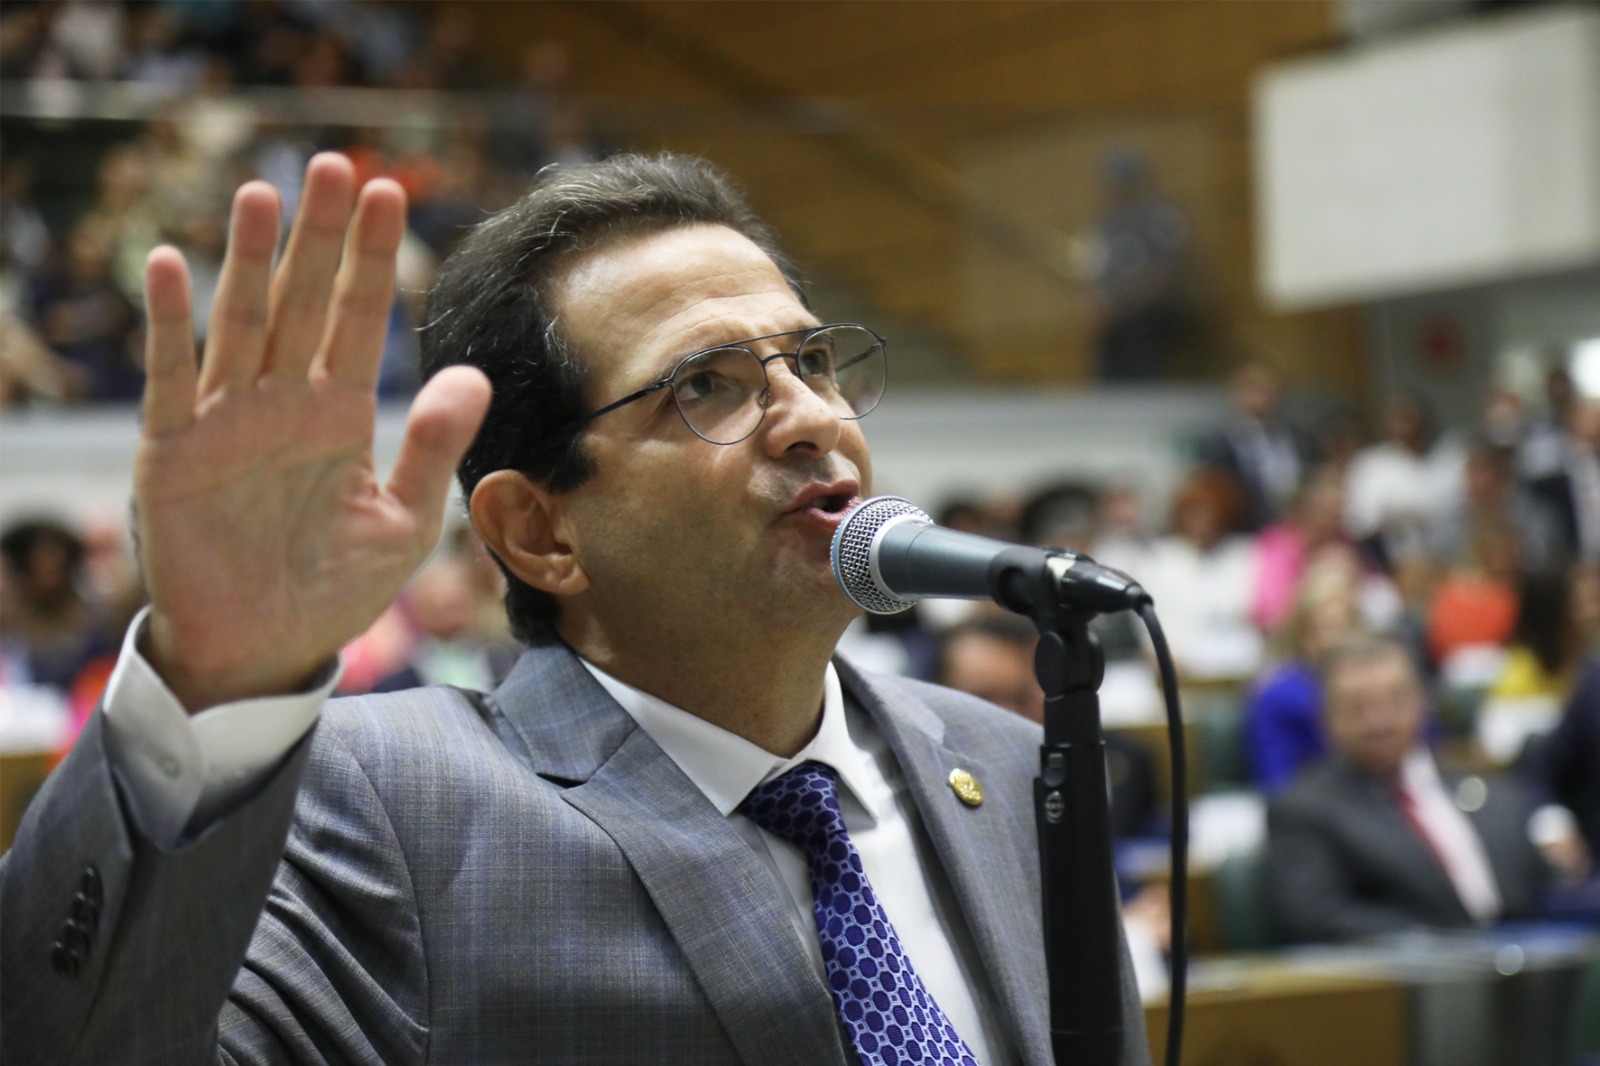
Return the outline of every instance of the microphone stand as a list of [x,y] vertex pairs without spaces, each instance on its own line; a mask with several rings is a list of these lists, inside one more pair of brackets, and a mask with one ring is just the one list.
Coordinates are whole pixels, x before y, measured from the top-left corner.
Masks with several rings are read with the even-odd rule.
[[1061,607],[1048,568],[1040,568],[1038,588],[1029,611],[1040,633],[1034,669],[1046,697],[1040,775],[1035,781],[1035,805],[1040,851],[1044,941],[1047,966],[1052,1047],[1056,1063],[1077,1066],[1114,1066],[1121,1060],[1123,1030],[1117,896],[1112,860],[1107,773],[1098,699],[1105,663],[1098,640],[1087,628],[1093,613]]

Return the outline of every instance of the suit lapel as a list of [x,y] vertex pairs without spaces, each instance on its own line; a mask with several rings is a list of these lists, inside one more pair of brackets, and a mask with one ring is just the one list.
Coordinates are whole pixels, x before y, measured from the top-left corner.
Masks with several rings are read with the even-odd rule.
[[1050,1030],[1044,1012],[1046,977],[1040,928],[1039,873],[1036,864],[1018,860],[1037,853],[1032,847],[1018,847],[1019,834],[1031,840],[1033,811],[988,800],[975,808],[963,805],[946,782],[951,769],[964,768],[980,781],[999,782],[1007,770],[970,752],[945,747],[943,723],[930,709],[898,697],[892,703],[848,664],[835,659],[846,688],[874,718],[905,773],[908,788],[974,940],[986,976],[997,999],[1009,1033],[1027,1063],[1052,1064],[1054,1054],[1041,1036]]
[[1410,823],[1396,798],[1392,784],[1346,767],[1346,787],[1360,801],[1356,809],[1364,808],[1375,813],[1374,825],[1380,828],[1373,842],[1387,857],[1393,876],[1405,879],[1416,893],[1431,900],[1439,916],[1455,914],[1460,921],[1468,920],[1468,915],[1448,874],[1433,855],[1429,846]]
[[569,785],[562,797],[612,838],[640,879],[743,1060],[750,1063],[790,1061],[845,1064],[846,1057],[831,996],[797,938],[779,887],[744,838],[565,648],[531,649],[491,700],[513,744],[541,776]]

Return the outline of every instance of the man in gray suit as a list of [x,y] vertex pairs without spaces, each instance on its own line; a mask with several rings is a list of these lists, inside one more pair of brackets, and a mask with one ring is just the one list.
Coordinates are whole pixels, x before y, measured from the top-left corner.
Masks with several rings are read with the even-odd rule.
[[1267,884],[1274,917],[1282,934],[1295,941],[1335,941],[1425,927],[1467,927],[1530,914],[1537,908],[1549,871],[1529,832],[1533,807],[1514,781],[1473,776],[1457,779],[1441,776],[1423,740],[1426,701],[1417,671],[1405,647],[1385,639],[1363,636],[1348,638],[1329,652],[1323,664],[1324,722],[1333,756],[1301,773],[1289,789],[1271,802],[1268,812]]
[[[769,232],[715,171],[694,159],[630,157],[547,174],[523,201],[479,226],[439,273],[422,337],[430,379],[414,403],[398,462],[386,484],[371,469],[373,394],[405,205],[399,186],[378,179],[357,190],[349,161],[325,155],[311,162],[296,222],[276,268],[277,199],[261,182],[240,189],[205,357],[196,371],[185,268],[175,249],[152,252],[147,272],[149,383],[135,480],[140,549],[153,605],[135,626],[101,711],[36,802],[0,872],[0,994],[5,1062],[608,1062],[777,1063],[1050,1062],[1031,794],[1039,731],[1005,712],[940,688],[859,673],[831,653],[853,610],[832,582],[827,549],[844,511],[870,489],[870,458],[857,421],[882,392],[882,341],[861,326],[822,327]],[[492,695],[435,688],[327,704],[337,650],[375,619],[436,540],[450,472],[458,464],[473,523],[508,576],[507,612],[529,651]],[[1123,966],[1124,1062],[1148,1062],[1137,998]]]

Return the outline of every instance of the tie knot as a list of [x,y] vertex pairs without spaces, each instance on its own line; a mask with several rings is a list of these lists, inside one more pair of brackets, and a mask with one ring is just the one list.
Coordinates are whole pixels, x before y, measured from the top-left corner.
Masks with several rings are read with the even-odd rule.
[[819,850],[832,838],[846,833],[838,801],[834,770],[820,763],[808,761],[753,790],[740,805],[740,810],[760,828],[808,852]]

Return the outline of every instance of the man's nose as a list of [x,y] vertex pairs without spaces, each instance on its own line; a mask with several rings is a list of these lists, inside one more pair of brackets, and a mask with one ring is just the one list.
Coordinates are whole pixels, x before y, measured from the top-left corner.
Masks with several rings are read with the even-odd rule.
[[840,413],[797,374],[790,359],[774,359],[767,367],[767,408],[762,429],[768,451],[779,456],[796,447],[811,448],[823,453],[831,451],[837,446],[842,431]]

